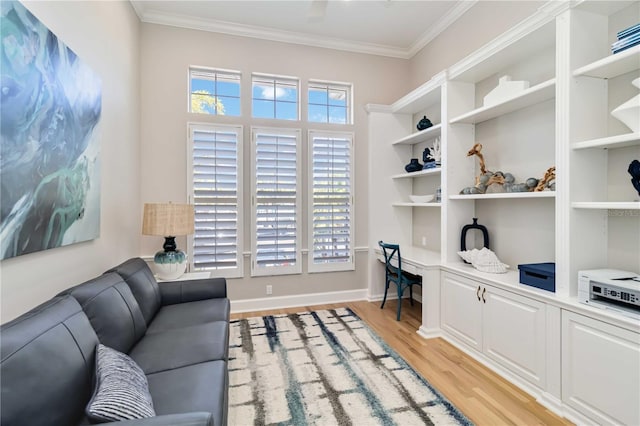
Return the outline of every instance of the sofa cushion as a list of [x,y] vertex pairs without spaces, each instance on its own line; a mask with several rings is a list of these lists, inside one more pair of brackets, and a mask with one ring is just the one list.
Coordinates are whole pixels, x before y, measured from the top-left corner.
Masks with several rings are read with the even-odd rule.
[[0,374],[1,378],[0,413],[0,425],[75,425],[82,419],[85,406],[91,395],[95,347],[98,343],[98,339],[81,307],[73,297],[65,296],[52,299],[0,327],[1,355]]
[[132,258],[106,272],[116,272],[124,279],[129,286],[141,309],[146,323],[149,324],[160,307],[161,303],[161,297],[158,285],[149,267],[145,261],[140,258]]
[[86,414],[92,422],[101,423],[111,421],[128,420],[146,418],[155,416],[152,399],[149,393],[147,381],[143,371],[129,356],[99,343],[96,350],[95,373],[96,381],[94,393],[86,409]]
[[101,343],[122,352],[129,352],[132,347],[146,333],[146,324],[138,304],[129,287],[119,275],[114,273],[108,273],[67,290],[61,294],[69,294],[77,299],[90,321]]
[[153,333],[216,321],[228,321],[230,312],[230,304],[228,298],[220,298],[216,299],[209,299],[198,301],[169,305],[161,307],[152,323],[148,325],[148,332]]
[[199,363],[216,360],[226,360],[228,356],[229,336],[228,322],[221,321],[191,326],[179,329],[173,329],[157,333],[150,333],[143,337],[132,350],[130,355],[140,366],[146,374],[177,368]]
[[223,361],[213,361],[147,375],[149,389],[153,399],[155,411],[158,415],[202,411],[213,413],[215,425],[226,425],[226,419],[228,388],[228,380],[227,363]]

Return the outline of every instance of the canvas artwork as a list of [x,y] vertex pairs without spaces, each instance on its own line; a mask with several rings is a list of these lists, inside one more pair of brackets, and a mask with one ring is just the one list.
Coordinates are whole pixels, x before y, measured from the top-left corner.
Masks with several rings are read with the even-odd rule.
[[101,82],[97,74],[19,2],[1,1],[1,22],[0,187],[0,260],[97,238],[100,227],[100,178],[98,130],[101,114]]

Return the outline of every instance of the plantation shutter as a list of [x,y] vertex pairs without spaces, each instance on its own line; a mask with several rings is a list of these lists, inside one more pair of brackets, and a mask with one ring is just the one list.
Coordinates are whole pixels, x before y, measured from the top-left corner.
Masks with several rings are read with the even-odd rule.
[[236,126],[220,126],[190,125],[192,153],[192,193],[195,212],[195,232],[192,239],[192,262],[194,270],[205,270],[220,271],[220,275],[228,276],[241,276],[242,272],[241,262],[242,258],[241,242],[239,229],[241,209],[241,185],[239,184],[242,129]]
[[312,172],[310,179],[310,211],[311,215],[310,236],[309,271],[314,272],[334,270],[346,270],[353,269],[352,227],[353,208],[352,201],[352,138],[350,134],[322,134],[311,131],[309,136],[310,144],[310,160]]
[[253,271],[254,275],[269,275],[301,272],[299,233],[300,229],[300,199],[298,170],[299,164],[299,132],[279,129],[271,131],[254,130],[255,176],[253,180],[254,190],[254,256]]

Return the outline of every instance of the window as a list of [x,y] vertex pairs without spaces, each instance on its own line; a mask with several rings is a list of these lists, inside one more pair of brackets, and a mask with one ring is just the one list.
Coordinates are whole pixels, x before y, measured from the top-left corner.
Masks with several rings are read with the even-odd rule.
[[313,122],[339,124],[351,124],[351,103],[351,84],[329,83],[317,81],[310,81],[308,91],[308,121]]
[[242,256],[242,162],[242,146],[243,132],[241,126],[190,124],[189,170],[191,170],[190,189],[195,210],[195,232],[189,242],[189,257],[193,270],[210,270],[214,276],[239,277],[243,275]]
[[254,128],[252,132],[253,169],[252,176],[252,251],[253,255],[252,275],[267,275],[301,273],[300,242],[301,221],[300,204],[301,197],[299,172],[300,162],[300,130]]
[[299,83],[297,79],[281,77],[277,77],[254,74],[252,84],[252,113],[254,118],[265,118],[289,120],[299,120],[298,93]]
[[240,73],[231,71],[213,70],[190,68],[190,102],[189,111],[195,113],[236,116],[240,116],[240,81],[241,77]]
[[352,239],[353,233],[353,209],[352,186],[353,177],[352,156],[353,135],[349,133],[338,133],[309,131],[309,162],[310,166],[309,191],[309,252],[308,267],[310,272],[354,270]]

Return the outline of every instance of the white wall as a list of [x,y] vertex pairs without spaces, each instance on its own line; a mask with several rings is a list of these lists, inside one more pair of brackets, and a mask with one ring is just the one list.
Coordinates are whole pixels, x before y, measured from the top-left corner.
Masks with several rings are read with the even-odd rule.
[[[142,104],[141,140],[142,148],[142,202],[184,202],[187,198],[186,163],[187,123],[191,121],[226,123],[238,123],[244,125],[244,252],[250,251],[250,131],[251,125],[275,126],[280,125],[303,129],[303,141],[306,141],[306,122],[288,122],[250,119],[251,106],[247,94],[251,93],[251,72],[257,72],[298,77],[301,81],[303,94],[308,78],[354,83],[354,97],[355,125],[346,128],[355,133],[355,247],[366,247],[368,239],[367,229],[369,186],[367,177],[369,152],[366,114],[363,106],[368,103],[390,103],[408,90],[408,61],[291,44],[254,39],[152,24],[142,24],[141,64],[143,77],[141,82]],[[250,278],[249,258],[245,257],[245,278],[229,280],[229,293],[232,301],[265,297],[265,284],[273,284],[273,297],[367,288],[367,252],[356,252],[356,271],[348,272]],[[219,117],[188,113],[188,70],[191,65],[242,71],[243,117]],[[141,237],[142,255],[152,255],[162,246],[162,237]],[[307,197],[303,191],[303,219],[306,214]],[[306,164],[306,148],[302,149],[302,162]],[[306,226],[303,230],[303,249],[306,245]],[[185,247],[186,241],[178,238],[179,246]],[[302,117],[306,117],[306,108],[302,105]],[[306,271],[306,259],[303,259],[303,271]],[[331,127],[315,125],[315,129]],[[302,188],[307,188],[303,177]]]
[[129,2],[26,2],[25,6],[64,42],[102,78],[102,114],[99,133],[101,141],[101,220],[100,237],[92,241],[30,254],[4,260],[0,264],[1,321],[6,322],[58,293],[65,288],[87,280],[131,256],[138,255],[141,214],[139,190],[139,112],[140,108],[139,85],[139,22]]
[[547,2],[542,0],[536,1],[523,0],[519,1],[494,1],[480,0],[461,17],[427,45],[410,60],[410,76],[411,90],[427,81],[435,74],[456,63],[532,14],[542,5]]

